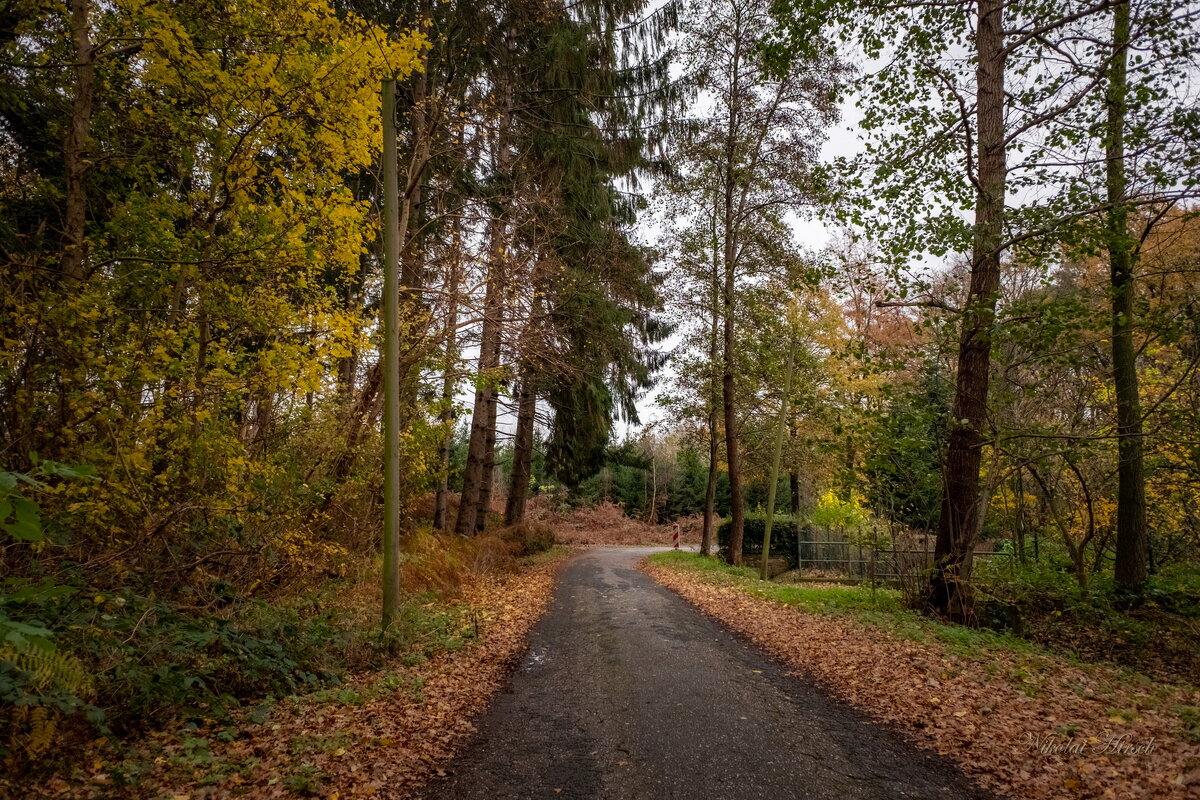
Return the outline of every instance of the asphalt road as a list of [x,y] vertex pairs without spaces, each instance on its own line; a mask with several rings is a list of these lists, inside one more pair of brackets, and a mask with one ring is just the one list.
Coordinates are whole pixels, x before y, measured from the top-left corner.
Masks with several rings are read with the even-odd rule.
[[969,800],[988,797],[945,760],[919,750],[775,662],[761,650],[708,619],[633,567],[651,549],[607,548],[581,554],[564,568],[549,610],[531,634],[531,646],[507,688],[480,719],[476,737],[447,769],[447,776],[425,787],[420,796],[434,800],[513,798],[665,798],[757,800],[761,798]]

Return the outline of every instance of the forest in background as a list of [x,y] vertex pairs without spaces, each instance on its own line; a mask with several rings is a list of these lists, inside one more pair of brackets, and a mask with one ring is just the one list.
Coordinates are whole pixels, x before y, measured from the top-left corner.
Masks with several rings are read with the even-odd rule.
[[[7,758],[36,762],[60,733],[134,735],[166,720],[202,720],[255,699],[329,685],[434,635],[422,597],[479,570],[543,552],[569,509],[611,502],[651,525],[700,514],[702,551],[714,551],[723,526],[730,560],[740,562],[745,532],[776,516],[926,537],[934,552],[912,604],[960,622],[997,622],[997,606],[1034,621],[1064,610],[1136,658],[1157,635],[1182,643],[1200,610],[1200,307],[1196,74],[1200,19],[1189,3],[990,0],[929,4],[725,0],[707,5],[626,0],[399,3],[254,0],[248,4],[7,0],[0,9],[0,259],[0,572],[0,690]],[[397,78],[401,445],[404,610],[382,636],[372,609],[338,604],[339,587],[377,581],[382,513],[383,307],[381,79]],[[864,143],[858,154],[827,158],[821,147],[848,123]],[[796,222],[819,217],[838,235],[827,244],[799,241]],[[1012,570],[971,570],[981,546],[1012,553]],[[653,387],[658,421],[619,439]]]

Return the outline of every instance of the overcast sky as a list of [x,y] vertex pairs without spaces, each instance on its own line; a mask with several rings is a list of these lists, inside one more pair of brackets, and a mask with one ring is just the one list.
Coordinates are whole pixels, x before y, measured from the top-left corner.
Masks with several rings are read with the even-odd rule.
[[[855,105],[856,98],[852,96],[841,106],[841,120],[827,131],[828,137],[822,149],[821,157],[823,161],[858,155],[862,150],[862,138],[857,126],[861,116]],[[835,234],[835,230],[814,211],[791,220],[796,241],[808,250],[818,251],[824,248]],[[657,385],[642,397],[637,405],[642,425],[630,425],[618,420],[615,424],[613,437],[616,442],[632,436],[637,436],[641,427],[664,420],[665,412],[656,405],[658,390]],[[656,241],[658,233],[651,223],[642,223],[637,236],[642,241],[652,244]],[[671,366],[669,362],[657,379],[658,386],[669,382]],[[675,338],[663,343],[663,349],[669,351],[675,343]]]

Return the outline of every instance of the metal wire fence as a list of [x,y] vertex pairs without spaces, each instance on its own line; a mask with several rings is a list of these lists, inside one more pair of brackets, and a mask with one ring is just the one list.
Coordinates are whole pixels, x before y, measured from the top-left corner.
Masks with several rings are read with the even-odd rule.
[[[807,572],[815,580],[828,578],[900,583],[922,574],[934,563],[933,549],[926,539],[924,548],[892,543],[885,545],[870,541],[855,541],[831,535],[824,539],[801,539],[796,542],[796,565],[803,578]],[[1011,558],[1013,554],[1002,551],[979,551],[974,554],[975,558]]]

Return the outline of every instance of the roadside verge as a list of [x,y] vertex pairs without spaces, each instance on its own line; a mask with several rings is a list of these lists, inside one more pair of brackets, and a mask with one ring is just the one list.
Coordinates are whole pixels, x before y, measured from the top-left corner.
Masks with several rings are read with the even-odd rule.
[[916,744],[950,757],[968,774],[999,793],[1022,798],[1195,798],[1200,788],[1200,695],[1194,686],[1157,682],[1126,669],[1068,661],[1013,637],[937,623],[899,607],[894,597],[862,588],[829,585],[794,587],[764,582],[743,571],[691,554],[654,555],[641,566],[649,575],[711,617],[752,640],[797,671],[817,679],[832,694],[902,732]]

